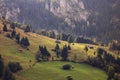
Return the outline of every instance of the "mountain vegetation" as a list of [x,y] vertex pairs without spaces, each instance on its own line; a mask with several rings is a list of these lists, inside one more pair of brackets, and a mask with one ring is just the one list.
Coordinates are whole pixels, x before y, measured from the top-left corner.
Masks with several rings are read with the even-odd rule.
[[96,38],[98,41],[108,43],[109,41],[114,39],[119,40],[120,31],[119,33],[120,27],[119,29],[120,23],[120,19],[119,12],[120,14],[119,7],[119,0],[91,0],[93,1],[85,0],[62,0],[25,0],[27,1],[21,0],[20,1],[14,0],[10,1],[6,0],[2,1],[0,1],[0,6],[4,7],[2,8],[1,8],[0,12],[1,16],[5,16],[5,18],[12,20],[18,21],[24,24],[24,23],[31,24],[31,27],[32,25],[34,31],[36,31],[40,29],[51,30],[53,30],[57,32],[58,33],[62,32],[69,33],[75,33],[72,35],[79,36],[81,35],[94,38]]
[[120,0],[91,0],[93,1],[87,0],[18,0],[0,0],[0,58],[0,80],[120,80],[120,36],[119,38],[120,32],[120,12],[119,10],[120,6]]

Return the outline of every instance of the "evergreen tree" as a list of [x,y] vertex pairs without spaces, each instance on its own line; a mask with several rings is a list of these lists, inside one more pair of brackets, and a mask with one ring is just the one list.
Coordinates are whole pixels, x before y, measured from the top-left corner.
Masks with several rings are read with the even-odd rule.
[[55,51],[58,58],[60,55],[60,48],[58,44],[56,44],[55,49]]
[[55,32],[53,31],[49,31],[48,33],[48,37],[52,38],[56,38]]
[[32,27],[28,26],[25,28],[25,32],[31,32],[31,28]]
[[86,45],[84,49],[86,52],[87,53],[89,49],[88,48]]
[[68,50],[71,50],[71,47],[68,43]]
[[63,48],[61,56],[63,61],[67,61],[68,59],[68,49],[66,45],[63,47]]
[[16,31],[14,29],[11,34],[11,36],[13,39],[16,35]]
[[19,45],[20,41],[20,34],[19,32],[16,36],[16,41]]
[[4,24],[3,29],[3,31],[7,32],[8,31],[7,26],[8,25]]
[[60,36],[60,40],[67,41],[68,37],[69,36],[63,33],[61,33]]
[[23,37],[20,42],[21,45],[24,45],[24,42],[25,38]]
[[21,44],[26,47],[28,47],[30,44],[28,38],[26,36],[24,39],[24,36],[21,40]]
[[114,72],[115,74],[114,69],[114,67],[113,66],[109,66],[108,69],[108,79],[106,80],[112,80],[114,77]]
[[24,40],[24,46],[26,46],[26,47],[30,45],[29,41],[27,37],[25,37]]
[[73,41],[73,37],[71,35],[69,36],[67,41],[69,42],[67,43],[72,43]]
[[13,23],[11,23],[10,26],[14,31],[15,28],[15,24]]
[[0,54],[0,79],[2,77],[4,68],[4,64],[1,56]]
[[10,68],[6,68],[4,73],[3,76],[3,80],[15,80],[15,78],[12,73],[9,69]]
[[56,44],[55,49],[55,51],[58,51],[60,48],[58,44]]
[[47,46],[42,47],[44,46],[39,46],[39,50],[37,56],[35,57],[39,60],[48,61],[48,60],[51,56],[49,52],[46,47]]

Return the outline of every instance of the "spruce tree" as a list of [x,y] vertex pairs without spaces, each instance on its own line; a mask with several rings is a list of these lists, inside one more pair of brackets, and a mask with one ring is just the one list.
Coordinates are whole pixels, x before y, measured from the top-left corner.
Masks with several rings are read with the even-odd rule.
[[68,46],[68,50],[71,50],[71,47],[69,43]]
[[84,49],[86,52],[87,53],[89,49],[88,48],[86,45]]
[[68,59],[68,49],[66,45],[63,47],[63,48],[61,56],[63,61],[67,61]]
[[12,73],[9,69],[8,67],[7,67],[4,72],[3,76],[3,80],[15,80],[15,78]]
[[71,35],[69,36],[67,41],[69,42],[67,43],[72,43],[73,41],[73,37]]
[[19,32],[16,36],[16,41],[19,45],[20,41],[20,34]]
[[3,31],[7,32],[8,31],[7,26],[8,25],[4,24],[3,29]]
[[58,51],[60,48],[58,44],[56,44],[55,49],[55,51]]
[[39,52],[38,50],[39,54],[38,53],[39,57],[38,60],[39,58],[42,59],[44,61],[46,61],[47,59],[47,62],[50,57],[51,57],[50,53],[49,52],[46,47],[47,46],[39,46]]
[[25,32],[31,32],[31,28],[32,27],[28,26],[25,28]]
[[0,54],[0,79],[2,77],[4,68],[4,64],[1,56]]
[[24,47],[28,47],[30,44],[28,38],[26,36],[24,39],[24,36],[21,40],[21,45],[26,46]]
[[23,45],[24,45],[25,38],[23,37],[21,40],[20,44]]
[[24,46],[28,47],[30,45],[29,41],[27,37],[25,37],[24,40]]
[[15,24],[13,23],[11,23],[10,26],[14,31],[15,28]]
[[16,35],[16,31],[14,29],[11,34],[11,36],[13,39]]
[[58,44],[56,44],[55,49],[55,51],[58,58],[60,55],[60,48]]

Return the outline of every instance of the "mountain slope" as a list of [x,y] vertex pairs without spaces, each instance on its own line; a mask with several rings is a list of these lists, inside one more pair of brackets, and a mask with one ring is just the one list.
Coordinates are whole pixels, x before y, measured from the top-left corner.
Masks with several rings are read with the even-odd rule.
[[0,14],[12,20],[16,20],[22,22],[20,23],[24,23],[32,25],[34,30],[45,29],[49,30],[50,29],[58,31],[58,32],[73,33],[73,35],[82,35],[90,37],[95,37],[99,40],[97,41],[102,41],[107,43],[111,40],[115,39],[119,40],[120,30],[120,16],[119,5],[120,1],[118,0],[91,0],[93,1],[89,0],[24,0],[13,0],[9,1],[7,0],[3,0],[5,1],[0,1],[0,6],[2,7],[0,10]]
[[[51,53],[53,57],[54,55],[55,57],[55,53],[51,51],[52,48],[53,50],[56,44],[55,41],[55,39],[53,39],[40,35],[31,32],[29,33],[24,33],[24,31],[18,28],[16,28],[16,32],[21,34],[21,37],[25,37],[24,36],[28,37],[28,38],[30,42],[29,50],[27,50],[23,48],[19,45],[18,45],[14,39],[10,39],[5,36],[5,35],[10,32],[4,32],[0,34],[0,54],[1,54],[3,58],[5,63],[12,62],[20,62],[21,66],[22,64],[23,69],[22,71],[17,73],[18,74],[13,74],[16,76],[17,80],[29,80],[33,79],[36,80],[43,79],[45,80],[49,78],[45,77],[47,76],[46,72],[50,72],[49,79],[52,79],[55,74],[57,70],[61,72],[56,73],[60,75],[62,75],[60,76],[57,76],[58,77],[53,79],[55,80],[57,80],[62,78],[62,76],[64,77],[66,77],[68,75],[73,75],[73,74],[72,70],[71,73],[66,72],[66,75],[63,75],[63,73],[64,71],[59,68],[64,64],[68,62],[63,63],[65,62],[46,62],[45,64],[43,63],[38,63],[34,66],[31,69],[30,65],[33,65],[35,62],[35,58],[34,60],[35,55],[38,50],[38,46],[41,45],[46,45],[46,46]],[[82,65],[77,64],[69,63],[72,64],[76,67],[74,71],[74,73],[82,74],[81,75],[81,79],[85,80],[84,79],[85,77],[84,75],[90,76],[90,78],[88,78],[92,80],[95,79],[99,79],[103,80],[103,79],[107,78],[107,76],[104,72],[100,70],[87,65],[81,64]],[[71,43],[71,46],[72,50],[71,50],[69,55],[71,60],[76,53],[77,56],[77,60],[81,62],[85,60],[86,60],[86,55],[84,49],[85,45],[89,45],[87,44],[79,44],[75,43],[73,46]],[[94,71],[93,74],[100,74],[100,76],[93,77],[93,75],[89,75],[91,74],[91,70]],[[67,44],[67,42],[61,41],[60,47],[61,47],[62,49],[63,45]],[[95,50],[88,50],[89,54],[87,55],[93,55],[94,51]],[[79,76],[78,75],[74,75],[74,76],[76,80]],[[2,23],[0,23],[0,29],[2,29]],[[57,63],[60,66],[52,66]],[[89,70],[90,73],[86,73],[86,69]],[[22,49],[22,52],[19,52],[19,49]],[[95,49],[96,51],[96,48],[99,46],[96,46]],[[32,61],[31,63],[29,62],[30,60]],[[43,71],[41,75],[41,72],[43,70],[45,71]],[[9,24],[8,27],[10,30]],[[40,75],[39,77],[36,75]],[[65,79],[67,78],[63,78],[64,80]],[[49,67],[44,67],[47,66]],[[50,70],[53,69],[52,71]],[[82,70],[83,72],[80,71]],[[34,76],[33,74],[34,71]],[[82,69],[79,69],[80,68]]]

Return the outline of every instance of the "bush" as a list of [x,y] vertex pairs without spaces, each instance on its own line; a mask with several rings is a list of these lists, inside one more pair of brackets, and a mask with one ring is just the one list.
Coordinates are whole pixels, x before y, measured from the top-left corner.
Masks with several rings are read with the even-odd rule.
[[70,75],[69,77],[68,75],[67,80],[73,80],[73,79]]
[[3,80],[16,80],[15,77],[9,69],[10,68],[5,68],[5,70],[3,76]]
[[69,70],[73,69],[73,66],[69,64],[66,64],[62,66],[62,69],[67,70]]
[[10,34],[6,34],[7,39],[8,38],[11,38],[11,35]]
[[10,70],[10,71],[14,73],[20,71],[18,70],[22,70],[22,68],[20,64],[21,63],[15,62],[10,62],[9,61],[8,66]]

